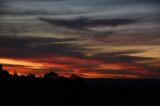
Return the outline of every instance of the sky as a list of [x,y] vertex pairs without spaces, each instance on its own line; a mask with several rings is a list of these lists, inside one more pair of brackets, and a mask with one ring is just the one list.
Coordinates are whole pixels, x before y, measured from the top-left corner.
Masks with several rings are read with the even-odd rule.
[[12,73],[16,70],[20,75],[32,73],[41,76],[46,73],[52,71],[56,72],[61,75],[68,76],[76,74],[86,78],[143,78],[160,79],[160,5],[159,0],[0,0],[0,63],[3,64],[5,69]]

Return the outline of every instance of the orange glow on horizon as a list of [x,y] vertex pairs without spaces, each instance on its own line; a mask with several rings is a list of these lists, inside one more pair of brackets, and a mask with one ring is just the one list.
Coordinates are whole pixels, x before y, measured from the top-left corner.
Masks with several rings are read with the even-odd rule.
[[34,69],[38,69],[43,67],[44,65],[40,63],[36,63],[24,61],[17,60],[13,59],[15,60],[11,59],[6,59],[0,58],[0,62],[1,64],[5,64],[18,65],[29,67],[33,68]]
[[125,74],[127,75],[117,74],[104,74],[93,72],[89,72],[87,73],[83,73],[81,74],[87,77],[85,78],[139,78],[139,76],[135,75]]
[[[140,77],[136,75],[148,75],[152,73],[147,72],[143,67],[129,64],[125,63],[110,63],[98,60],[88,59],[83,59],[68,57],[55,57],[55,59],[56,61],[47,62],[39,61],[39,62],[33,59],[27,59],[22,61],[17,59],[10,59],[0,58],[0,64],[6,64],[5,67],[5,69],[12,73],[13,73],[15,69],[19,75],[25,75],[31,73],[36,74],[36,76],[42,76],[46,73],[50,71],[56,71],[58,74],[63,75],[68,77],[69,76],[74,73],[79,75],[83,77],[90,78],[121,78],[119,77],[126,78],[136,78]],[[132,72],[133,74],[134,75],[128,74],[120,74],[119,70],[120,71],[124,71],[122,70],[127,71],[125,70]],[[106,70],[110,70],[105,73],[101,73],[97,71],[101,69],[105,71]],[[47,60],[52,60],[52,58],[44,58]],[[96,72],[93,72],[92,69],[92,65],[95,66],[93,70]],[[91,70],[91,72],[89,71],[85,72],[85,70]],[[91,67],[87,67],[87,65],[91,65]],[[115,70],[115,71],[113,74],[112,72]],[[84,65],[85,67],[82,66]],[[42,71],[45,70],[47,71]],[[43,61],[43,58],[42,59]]]

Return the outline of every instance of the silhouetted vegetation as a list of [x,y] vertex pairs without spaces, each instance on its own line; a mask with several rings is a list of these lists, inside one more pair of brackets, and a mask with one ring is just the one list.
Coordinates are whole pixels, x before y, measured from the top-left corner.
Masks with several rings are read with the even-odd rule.
[[[111,106],[115,106],[119,105],[126,106],[139,106],[146,105],[146,104],[150,106],[159,106],[159,101],[157,101],[157,98],[160,98],[160,80],[146,79],[101,79],[86,79],[79,76],[75,74],[72,75],[68,78],[63,76],[59,76],[58,74],[54,72],[50,72],[46,73],[43,77],[37,77],[33,74],[23,75],[18,75],[16,71],[12,74],[10,74],[5,70],[4,70],[2,65],[0,65],[0,97],[2,98],[0,102],[0,106],[5,106],[8,104],[10,105],[17,106],[17,105],[24,106],[46,106],[69,105],[73,105],[77,106],[78,105],[82,106],[86,105]],[[1,103],[5,104],[1,105]]]
[[77,79],[75,80],[81,80],[82,82],[82,78],[81,77],[76,75],[76,74],[71,75],[70,78],[65,77],[63,76],[59,76],[57,73],[53,72],[49,72],[44,75],[44,77],[36,77],[34,74],[30,73],[29,74],[25,76],[26,75],[21,75],[19,76],[15,70],[13,74],[11,74],[6,70],[3,69],[3,65],[0,64],[0,80],[12,80],[12,81],[16,79],[22,80],[26,79],[24,80],[55,80],[53,79],[58,80],[56,79],[65,80],[73,79],[71,80],[75,79],[73,80]]
[[54,79],[59,78],[59,75],[57,73],[53,72],[48,72],[50,73],[46,73],[44,76],[44,78],[50,79]]

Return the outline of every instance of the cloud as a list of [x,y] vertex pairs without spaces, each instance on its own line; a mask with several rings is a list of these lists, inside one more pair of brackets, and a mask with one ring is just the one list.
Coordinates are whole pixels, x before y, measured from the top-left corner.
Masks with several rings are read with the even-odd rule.
[[[3,10],[0,10],[0,14],[3,15],[13,15],[18,16],[23,15],[27,16],[25,15],[42,15],[40,16],[51,15],[58,16],[65,15],[69,15],[80,14],[87,13],[87,11],[73,11],[75,10],[69,7],[71,6],[64,6],[69,3],[66,3],[66,0],[13,0],[15,1],[10,0],[12,1],[8,0],[10,1],[5,1],[1,3],[0,4],[4,3],[3,4]],[[56,5],[57,4],[59,5]]]
[[[6,1],[0,0],[0,12],[4,15],[1,24],[0,49],[0,58],[4,58],[8,59],[30,61],[34,63],[39,62],[45,65],[44,69],[40,70],[31,69],[31,67],[21,66],[14,66],[18,68],[24,68],[25,72],[33,72],[37,74],[40,73],[42,74],[49,70],[61,73],[78,73],[83,76],[91,77],[99,76],[104,77],[147,77],[145,78],[153,77],[157,78],[160,76],[159,71],[159,67],[154,66],[156,60],[150,57],[151,53],[155,56],[159,50],[159,48],[152,52],[145,57],[141,55],[132,56],[135,54],[148,53],[148,47],[152,51],[153,45],[158,45],[154,48],[158,48],[159,42],[159,32],[157,23],[159,22],[157,9],[160,7],[154,7],[158,1],[154,0],[95,0],[88,1],[84,0],[79,1],[71,0],[46,0],[50,2],[42,0],[18,0],[17,2],[8,0]],[[53,36],[51,37],[39,37],[39,33],[43,36]],[[14,67],[9,65],[14,65],[8,63],[8,67]],[[63,38],[58,37],[62,34]],[[36,37],[27,37],[29,36],[38,36]],[[75,38],[67,38],[73,36]],[[143,49],[147,47],[147,51]],[[6,15],[3,14],[11,14],[13,15]],[[20,5],[16,6],[18,2]],[[30,3],[34,4],[36,5],[30,5]],[[17,37],[19,36],[26,36],[24,37]],[[22,16],[26,14],[26,17]],[[144,63],[148,61],[148,64]],[[91,53],[91,55],[86,55]]]
[[4,9],[3,8],[5,5],[5,1],[1,0],[0,1],[0,9]]
[[116,63],[116,62],[120,63],[118,62],[131,63],[133,64],[139,61],[142,61],[153,60],[153,58],[146,57],[134,56],[130,56],[130,54],[138,53],[142,53],[145,51],[141,50],[125,50],[127,51],[122,51],[112,52],[114,51],[109,52],[109,51],[105,53],[97,53],[87,58],[97,60],[103,60],[103,61]]
[[132,70],[126,69],[120,70],[108,69],[110,70],[106,69],[86,69],[88,70],[83,70],[80,72],[82,76],[88,77],[85,75],[89,75],[89,73],[92,77],[92,75],[95,76],[99,77],[102,78],[100,77],[109,78],[137,78],[135,79],[140,78],[145,78],[143,79],[149,78],[147,79],[151,78],[151,79],[155,78],[159,78],[160,74],[159,72],[155,73],[151,71],[145,70]]
[[159,72],[155,72],[159,69],[158,68],[154,68],[146,64],[141,64],[136,61],[144,61],[153,60],[153,58],[142,57],[136,56],[130,56],[130,54],[139,53],[145,51],[133,50],[128,50],[119,52],[119,51],[115,52],[111,51],[108,53],[96,53],[91,56],[87,57],[83,51],[87,49],[80,46],[76,46],[72,44],[66,44],[63,42],[68,42],[77,39],[63,39],[48,38],[40,37],[7,37],[1,36],[0,39],[0,45],[1,49],[0,50],[1,54],[0,57],[17,59],[25,61],[30,61],[34,64],[35,63],[39,63],[43,64],[42,70],[38,69],[32,69],[32,67],[30,67],[24,66],[19,64],[18,66],[16,65],[12,68],[11,64],[6,64],[7,69],[11,70],[14,68],[19,69],[17,68],[21,68],[20,73],[26,74],[32,72],[35,74],[40,75],[49,71],[55,71],[61,74],[68,73],[66,74],[71,74],[76,73],[84,77],[99,77],[120,78],[157,78],[160,76]]
[[[89,47],[81,46],[76,44],[68,43],[66,42],[69,42],[77,40],[78,39],[72,38],[68,38],[58,39],[54,38],[36,37],[15,37],[7,36],[9,37],[0,36],[0,52],[1,52],[0,56],[3,57],[22,58],[27,58],[32,57],[39,58],[45,55],[52,56],[58,55],[61,56],[68,56],[80,58],[85,59],[94,60],[98,60],[102,61],[115,63],[118,62],[132,63],[136,63],[140,61],[147,61],[154,60],[153,58],[136,56],[132,56],[129,54],[142,53],[146,51],[144,50],[127,50],[114,52],[112,51],[107,51],[104,53],[95,53],[92,55],[88,57],[86,54],[90,49]],[[75,65],[75,61],[71,63]],[[78,61],[78,63],[80,62],[82,61]]]
[[52,38],[38,37],[15,37],[7,36],[9,37],[1,36],[0,37],[0,44],[1,50],[0,48],[1,53],[0,56],[3,57],[16,57],[16,58],[20,57],[22,58],[35,56],[36,57],[40,55],[41,54],[52,54],[65,55],[82,56],[83,54],[81,52],[86,49],[79,46],[73,45],[74,44],[64,43],[67,42],[74,41],[77,39],[71,39],[67,38],[61,39]]
[[[156,72],[154,67],[154,71],[153,68],[148,66],[150,65],[138,63],[137,61],[142,61],[155,60],[152,58],[143,57],[133,56],[129,56],[130,53],[135,53],[142,52],[144,51],[138,51],[134,50],[136,51],[129,51],[117,52],[107,53],[101,54],[103,53],[96,54],[90,57],[89,58],[84,56],[84,57],[79,58],[75,57],[56,57],[51,61],[49,62],[61,64],[64,64],[69,67],[67,69],[66,71],[65,69],[59,73],[64,72],[70,71],[68,72],[76,73],[82,76],[87,77],[92,76],[92,74],[96,76],[97,75],[100,77],[113,77],[125,78],[129,77],[136,78],[158,78],[160,75],[160,73]],[[156,71],[158,68],[157,66]]]
[[139,20],[127,19],[92,19],[85,17],[80,17],[78,18],[69,20],[65,19],[54,19],[38,18],[41,20],[49,23],[55,25],[69,28],[83,30],[89,27],[105,26],[109,26],[114,27],[124,25],[133,24],[137,22]]

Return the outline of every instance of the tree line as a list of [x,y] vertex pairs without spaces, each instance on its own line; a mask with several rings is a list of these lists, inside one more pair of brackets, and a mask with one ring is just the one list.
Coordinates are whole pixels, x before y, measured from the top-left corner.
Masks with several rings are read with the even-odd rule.
[[23,78],[34,79],[38,78],[45,79],[51,79],[49,80],[54,79],[81,79],[83,78],[75,74],[71,75],[69,78],[62,76],[61,76],[58,74],[52,71],[49,72],[43,75],[45,76],[41,77],[36,77],[36,75],[31,73],[30,73],[26,75],[18,75],[16,71],[12,74],[11,74],[6,70],[3,69],[3,66],[4,65],[0,64],[0,79],[4,79],[15,78]]

